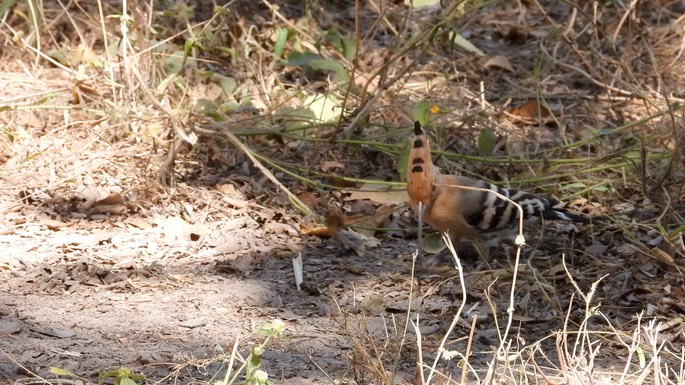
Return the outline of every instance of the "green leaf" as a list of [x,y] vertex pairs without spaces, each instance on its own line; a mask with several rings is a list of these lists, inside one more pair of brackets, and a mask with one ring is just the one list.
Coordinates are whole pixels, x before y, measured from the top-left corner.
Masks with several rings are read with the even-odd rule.
[[136,384],[132,379],[128,378],[122,378],[117,382],[121,385],[136,385]]
[[329,59],[325,59],[318,55],[311,52],[294,52],[289,55],[286,65],[301,67],[308,67],[313,70],[332,71],[335,75],[335,80],[341,82],[345,82],[349,81],[349,76],[343,65],[336,61]]
[[288,57],[286,64],[290,66],[298,66],[296,67],[308,66],[312,60],[318,59],[322,59],[322,57],[312,52],[292,52]]
[[333,80],[340,82],[347,82],[349,79],[347,72],[342,64],[336,61],[329,59],[315,59],[310,61],[309,65],[311,69],[318,70],[323,70],[332,71],[335,75]]
[[357,48],[355,40],[351,38],[343,36],[334,28],[329,28],[326,33],[328,40],[331,44],[337,51],[341,53],[346,60],[351,61],[355,56],[357,52]]
[[276,28],[276,43],[274,49],[274,56],[278,59],[280,59],[284,51],[285,45],[288,38],[289,32],[287,28]]
[[429,122],[430,104],[428,100],[424,99],[415,105],[412,111],[412,121],[419,121],[423,127],[427,126]]
[[165,73],[168,75],[176,74],[180,72],[183,66],[184,60],[184,51],[176,51],[165,58],[163,66]]
[[480,132],[478,140],[479,149],[483,155],[489,156],[493,154],[494,152],[497,140],[497,137],[492,129],[488,127],[484,127]]

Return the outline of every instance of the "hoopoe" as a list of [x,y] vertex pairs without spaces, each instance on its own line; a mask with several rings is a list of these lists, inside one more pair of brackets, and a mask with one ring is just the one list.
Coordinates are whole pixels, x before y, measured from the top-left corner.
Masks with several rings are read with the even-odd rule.
[[[438,231],[447,232],[455,244],[463,240],[471,240],[479,253],[485,257],[489,256],[489,248],[484,241],[499,237],[516,229],[520,213],[514,204],[498,196],[494,192],[506,197],[520,205],[522,209],[524,220],[542,217],[549,220],[560,220],[591,224],[591,219],[582,215],[569,212],[564,208],[566,204],[553,198],[538,197],[530,193],[513,189],[500,188],[488,182],[463,176],[440,174],[439,169],[432,163],[430,145],[425,133],[419,122],[415,122],[414,136],[407,169],[407,189],[412,210],[428,224]],[[419,213],[419,203],[423,205]]]

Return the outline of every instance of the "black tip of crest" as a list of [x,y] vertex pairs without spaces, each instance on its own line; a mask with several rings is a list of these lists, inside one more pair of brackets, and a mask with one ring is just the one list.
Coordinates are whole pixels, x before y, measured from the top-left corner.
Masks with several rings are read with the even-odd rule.
[[424,135],[424,132],[419,121],[415,121],[414,126],[414,134],[417,135]]

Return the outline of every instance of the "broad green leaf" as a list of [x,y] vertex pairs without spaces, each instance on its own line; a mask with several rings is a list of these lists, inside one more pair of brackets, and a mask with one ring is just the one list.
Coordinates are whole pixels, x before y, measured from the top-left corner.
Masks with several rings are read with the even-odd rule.
[[424,128],[428,125],[429,121],[430,104],[428,100],[425,99],[415,105],[412,111],[412,119],[415,121],[419,121]]
[[331,71],[335,74],[335,80],[341,82],[345,82],[349,81],[349,76],[343,65],[336,61],[329,59],[325,59],[318,55],[311,52],[292,52],[289,56],[286,62],[287,65],[302,67],[308,67],[314,70]]
[[488,127],[485,127],[480,130],[478,141],[479,149],[483,155],[489,156],[493,154],[497,141],[497,137],[492,129]]

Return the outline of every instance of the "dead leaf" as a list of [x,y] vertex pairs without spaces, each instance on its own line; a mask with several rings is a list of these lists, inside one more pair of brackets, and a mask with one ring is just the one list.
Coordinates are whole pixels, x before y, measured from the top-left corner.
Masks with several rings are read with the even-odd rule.
[[311,209],[315,209],[319,202],[319,198],[315,192],[310,191],[306,191],[299,194],[297,194],[298,199],[301,201]]
[[334,161],[325,161],[321,163],[320,168],[323,172],[328,172],[334,170],[341,170],[345,168],[345,165],[342,163]]
[[152,224],[147,221],[146,219],[140,218],[128,218],[123,222],[131,226],[141,229],[145,230],[150,229],[152,228]]
[[299,228],[301,233],[305,235],[308,235],[322,237],[331,237],[330,229],[326,226],[312,227],[308,226],[305,224],[300,224]]
[[515,72],[510,62],[506,56],[502,55],[498,55],[492,57],[485,62],[484,67],[487,68],[494,68],[506,70],[510,72]]
[[95,202],[95,205],[122,205],[124,202],[123,197],[118,193],[114,194],[111,194],[108,196]]
[[218,185],[218,190],[222,193],[231,197],[243,199],[243,195],[241,192],[237,191],[234,185],[232,184],[223,184],[219,186]]
[[542,104],[537,101],[539,100],[528,100],[520,106],[511,109],[507,112],[513,117],[525,120],[542,120],[547,118],[551,116],[551,112]]

